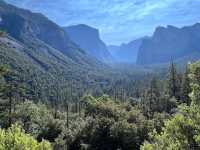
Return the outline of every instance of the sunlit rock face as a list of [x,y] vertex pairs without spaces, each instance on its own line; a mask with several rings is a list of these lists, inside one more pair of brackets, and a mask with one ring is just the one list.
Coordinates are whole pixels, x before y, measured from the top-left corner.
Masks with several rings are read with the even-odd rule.
[[78,45],[89,54],[94,57],[101,61],[106,62],[111,62],[112,60],[112,58],[107,48],[105,43],[100,39],[99,30],[92,27],[82,24],[79,25],[77,25],[66,27],[64,27],[64,29],[69,36],[71,40],[77,44]]

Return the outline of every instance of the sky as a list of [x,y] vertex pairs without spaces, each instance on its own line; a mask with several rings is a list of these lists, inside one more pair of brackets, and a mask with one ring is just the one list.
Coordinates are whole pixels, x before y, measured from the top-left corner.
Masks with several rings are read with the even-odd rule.
[[180,27],[194,24],[200,21],[200,0],[4,0],[19,7],[29,9],[33,11],[42,13],[61,26],[66,26],[80,24],[85,24],[99,29],[102,40],[106,42],[106,44],[113,44],[117,45],[128,42],[135,39],[148,35],[152,35],[154,31],[157,26],[161,26],[172,25]]

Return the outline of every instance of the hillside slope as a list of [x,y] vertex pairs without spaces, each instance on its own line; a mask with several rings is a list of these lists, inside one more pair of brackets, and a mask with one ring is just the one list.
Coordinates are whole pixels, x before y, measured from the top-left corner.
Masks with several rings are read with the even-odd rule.
[[[71,42],[64,30],[41,14],[33,13],[27,10],[21,9],[18,8],[0,1],[0,29],[6,31],[7,35],[0,36],[0,65],[8,65],[11,69],[16,71],[30,85],[35,84],[35,89],[37,94],[31,94],[36,96],[37,100],[42,99],[42,100],[46,99],[50,96],[50,92],[58,90],[59,94],[70,94],[74,96],[67,96],[69,97],[76,97],[76,99],[84,94],[88,91],[93,92],[93,91],[98,92],[99,89],[93,87],[105,86],[113,73],[110,68],[101,62],[93,58],[75,44]],[[55,88],[59,85],[61,89],[51,90]],[[106,84],[102,85],[102,83]]]
[[70,58],[77,63],[82,64],[89,64],[93,65],[98,62],[87,54],[72,42],[70,40],[68,36],[63,29],[53,22],[41,14],[37,13],[32,13],[31,11],[18,8],[2,1],[0,1],[0,29],[5,31],[10,34],[9,35],[22,42],[22,43],[26,43],[27,45],[31,45],[30,40],[33,39],[34,41],[39,40],[58,50],[65,55]]

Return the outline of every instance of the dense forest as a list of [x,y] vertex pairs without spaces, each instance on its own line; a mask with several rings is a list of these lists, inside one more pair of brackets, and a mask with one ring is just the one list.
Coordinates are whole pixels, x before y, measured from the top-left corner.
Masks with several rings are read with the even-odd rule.
[[[100,96],[96,96],[86,93],[77,101],[70,101],[71,97],[62,95],[62,90],[57,89],[60,93],[55,97],[51,96],[48,102],[41,99],[37,101],[28,98],[31,93],[34,93],[34,88],[30,83],[26,83],[17,72],[9,68],[9,66],[1,66],[0,72],[1,72],[1,103],[0,121],[1,131],[0,145],[2,149],[10,149],[12,144],[14,149],[28,149],[31,145],[31,149],[53,149],[60,150],[69,149],[73,150],[77,149],[100,150],[113,150],[120,149],[124,150],[137,149],[147,150],[162,149],[199,149],[200,145],[199,138],[200,134],[199,125],[199,99],[200,85],[199,80],[200,72],[200,63],[198,62],[188,65],[184,73],[177,71],[176,66],[172,61],[165,78],[158,78],[158,76],[148,76],[143,84],[139,79],[135,81],[141,84],[137,84],[132,83],[126,84],[125,80],[115,83],[123,86],[111,92],[109,88],[107,93]],[[129,90],[124,89],[127,85]],[[138,90],[132,90],[133,87]]]
[[[169,23],[170,19],[174,19],[176,15],[174,8],[175,0],[165,1],[129,1],[113,0],[112,6],[108,7],[110,1],[101,1],[97,0],[89,1],[81,1],[65,0],[57,2],[25,0],[0,0],[0,150],[200,150],[200,50],[199,43],[200,23],[196,23],[195,17],[197,13],[190,15],[184,15],[184,17],[192,16],[196,24],[184,27],[176,27],[172,25],[155,27],[159,24]],[[165,23],[159,19],[160,11],[173,5],[173,17],[167,18]],[[177,26],[176,22],[188,24],[191,20],[187,21],[181,17],[181,21],[176,20],[170,21]],[[195,2],[187,1],[187,11],[191,7],[195,9]],[[148,20],[154,10],[160,9],[153,18],[154,22]],[[151,36],[142,35],[150,32],[151,27],[156,29]],[[146,17],[146,22],[141,23],[138,27],[134,25],[138,23]],[[74,20],[85,24],[72,25]],[[162,15],[167,16],[166,12],[171,13],[171,8]],[[133,24],[129,19],[136,17]],[[128,21],[129,27],[125,26],[124,21]],[[40,14],[41,10],[45,10],[44,15]],[[106,17],[112,17],[106,22]],[[81,17],[88,15],[85,20]],[[139,39],[130,39],[138,36]],[[92,16],[97,12],[97,17]],[[131,11],[124,13],[126,9]],[[64,19],[66,23],[61,23]],[[132,40],[127,43],[127,39]]]

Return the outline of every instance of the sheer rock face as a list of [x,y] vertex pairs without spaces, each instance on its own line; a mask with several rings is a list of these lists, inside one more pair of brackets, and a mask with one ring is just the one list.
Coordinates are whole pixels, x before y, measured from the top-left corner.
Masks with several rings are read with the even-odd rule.
[[196,56],[200,51],[200,43],[199,45],[200,37],[200,24],[194,24],[196,25],[180,28],[179,28],[172,26],[162,27],[158,27],[155,31],[152,37],[148,39],[145,39],[142,44],[139,51],[137,60],[137,64],[142,65],[155,64],[166,63],[172,60],[172,59],[175,60],[188,57],[188,58],[192,59],[193,57],[196,58]]
[[66,27],[63,28],[69,36],[72,41],[77,44],[80,48],[85,50],[88,54],[96,58],[101,61],[106,62],[111,62],[112,60],[111,54],[109,52],[106,45],[100,38],[99,31],[96,29],[86,25],[82,24],[78,25],[77,25]]

